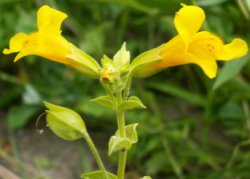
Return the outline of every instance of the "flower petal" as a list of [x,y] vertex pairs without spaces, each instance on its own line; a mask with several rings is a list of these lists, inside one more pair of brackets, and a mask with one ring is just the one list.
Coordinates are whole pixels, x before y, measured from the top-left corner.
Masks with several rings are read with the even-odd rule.
[[21,51],[24,47],[27,40],[27,35],[23,33],[19,33],[17,34],[10,39],[9,49],[4,49],[3,54],[8,54],[17,52]]
[[203,10],[199,7],[195,6],[189,6],[181,4],[184,6],[176,13],[174,20],[174,23],[177,30],[180,36],[188,43],[190,39],[200,28],[205,18],[205,14]]
[[223,42],[216,36],[208,32],[205,31],[195,34],[191,41],[189,45],[188,52],[194,56],[196,60],[196,61],[193,62],[200,66],[208,77],[211,78],[215,77],[216,73],[217,73],[216,54],[222,50]]
[[176,36],[169,41],[163,45],[162,51],[160,52],[160,56],[163,58],[168,59],[174,56],[182,54],[186,52],[187,48],[187,46],[183,39],[182,39],[180,35],[178,35]]
[[206,75],[210,78],[214,78],[216,76],[217,72],[217,65],[216,61],[212,58],[208,56],[198,56],[196,53],[197,57],[196,55],[193,59],[192,57],[193,61],[192,63],[196,64],[201,67],[201,68]]
[[211,33],[206,31],[201,31],[203,32],[196,33],[191,40],[189,45],[188,50],[189,52],[193,53],[193,52],[202,56],[209,56],[215,59],[217,58],[217,54],[221,52],[224,44],[222,40],[217,36]]
[[33,46],[26,48],[18,53],[15,58],[14,61],[15,62],[22,58],[23,57],[30,55],[37,55],[37,53],[38,47],[35,46],[31,47]]
[[59,33],[60,34],[61,32],[60,28],[63,21],[67,16],[68,15],[62,12],[49,7],[50,6],[44,5],[38,10],[37,15],[37,21],[38,29],[39,31],[44,30],[52,32]]
[[247,53],[248,49],[247,43],[244,40],[236,38],[232,42],[228,44],[223,46],[221,51],[217,53],[217,58],[220,60],[230,60],[235,58],[239,58],[243,56]]

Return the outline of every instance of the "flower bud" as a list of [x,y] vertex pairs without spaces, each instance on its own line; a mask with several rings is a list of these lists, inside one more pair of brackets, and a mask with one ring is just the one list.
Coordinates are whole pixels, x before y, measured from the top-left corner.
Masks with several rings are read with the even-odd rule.
[[123,74],[127,72],[129,68],[130,60],[130,52],[126,50],[126,43],[124,42],[120,50],[114,55],[113,60],[114,63],[116,67],[120,70],[121,74]]
[[63,107],[59,106],[46,102],[44,102],[44,105],[49,109],[45,111],[47,112],[47,114],[46,119],[48,127],[58,136],[66,140],[68,140],[72,141],[83,137],[87,133],[85,125],[83,119],[74,111],[68,108]]

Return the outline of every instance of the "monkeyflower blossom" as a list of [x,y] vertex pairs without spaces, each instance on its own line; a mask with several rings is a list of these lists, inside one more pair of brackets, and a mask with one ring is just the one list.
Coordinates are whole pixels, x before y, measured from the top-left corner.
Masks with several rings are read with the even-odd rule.
[[14,53],[18,53],[14,60],[15,62],[24,56],[33,55],[41,56],[50,60],[70,66],[76,69],[86,75],[90,77],[99,78],[100,65],[91,57],[87,54],[76,47],[65,39],[61,34],[61,25],[64,19],[68,16],[64,13],[44,5],[38,10],[37,15],[37,23],[38,31],[28,34],[23,33],[19,33],[12,37],[9,45],[9,49],[4,49],[3,53],[6,54]]
[[131,65],[132,70],[134,77],[146,77],[154,74],[160,71],[169,67],[186,64],[196,64],[201,67],[205,74],[210,78],[215,78],[217,71],[217,65],[216,60],[221,60],[226,61],[241,57],[247,53],[248,49],[247,43],[245,41],[238,38],[233,39],[229,44],[225,44],[219,37],[207,31],[198,32],[202,25],[205,19],[205,14],[202,8],[195,6],[190,6],[182,4],[183,7],[176,13],[174,20],[174,24],[177,31],[178,35],[166,43],[156,48],[143,53],[134,59]]

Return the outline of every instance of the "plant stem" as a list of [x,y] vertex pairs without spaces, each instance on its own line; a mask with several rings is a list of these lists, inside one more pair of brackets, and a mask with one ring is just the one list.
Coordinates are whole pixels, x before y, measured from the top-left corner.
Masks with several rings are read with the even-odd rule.
[[132,75],[133,74],[129,73],[127,79],[124,90],[123,96],[123,100],[126,100],[127,96],[128,98],[130,86],[132,81]]
[[[119,157],[118,166],[117,175],[118,179],[124,179],[126,163],[127,153],[127,151],[125,151],[121,150],[119,153]],[[123,93],[123,95],[121,92],[117,94],[118,104],[119,104],[124,101],[126,101],[129,94],[129,91],[132,80],[132,75],[133,74],[129,73],[126,82],[125,87]],[[125,112],[123,111],[117,111],[117,119],[118,129],[120,133],[120,137],[126,137],[125,124]]]
[[104,174],[105,175],[105,179],[109,179],[108,178],[106,171],[106,170],[99,154],[92,140],[87,132],[84,135],[84,137],[90,148],[96,161],[99,168]]
[[[119,153],[118,169],[117,173],[118,179],[124,179],[126,163],[127,151],[125,151],[121,150]],[[124,112],[119,112],[118,110],[117,114],[117,118],[118,128],[120,133],[120,137],[126,137],[125,129],[125,125]]]
[[118,179],[124,179],[125,171],[126,163],[127,151],[120,151],[119,156],[118,170],[117,173],[118,173],[117,175]]

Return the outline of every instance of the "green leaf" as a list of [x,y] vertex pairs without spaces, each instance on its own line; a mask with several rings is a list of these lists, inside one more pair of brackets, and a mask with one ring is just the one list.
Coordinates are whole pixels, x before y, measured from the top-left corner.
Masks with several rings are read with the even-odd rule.
[[19,106],[15,106],[11,108],[8,114],[7,119],[7,124],[9,127],[14,129],[23,127],[29,120],[32,116],[40,110],[40,107],[36,106],[25,105],[21,105]]
[[[136,129],[139,124],[137,123],[133,124],[131,124],[126,126],[125,129],[126,134],[126,138],[129,139],[132,144],[137,143],[138,141],[137,133]],[[120,137],[120,133],[118,129],[115,134],[115,136]]]
[[199,0],[198,2],[197,0],[197,4],[200,6],[214,6],[219,4],[224,3],[229,0],[208,0],[210,1],[206,0]]
[[126,151],[130,149],[132,145],[131,141],[127,138],[118,137],[116,136],[112,136],[110,139],[109,144],[108,155],[110,156],[113,152],[117,151],[122,150]]
[[114,108],[113,104],[112,99],[111,100],[109,96],[100,96],[102,97],[98,97],[91,100],[91,102],[93,102],[101,105],[105,107],[113,109]]
[[215,82],[212,89],[215,90],[217,89],[225,83],[230,80],[236,75],[240,72],[240,71],[247,63],[249,59],[249,55],[246,56],[240,59],[231,61],[226,63],[222,69],[221,69]]
[[[98,171],[90,172],[83,174],[81,176],[82,179],[105,179],[105,175],[104,172],[103,172],[99,170]],[[109,172],[106,172],[107,178],[110,179],[118,179],[116,178],[118,177],[113,174]]]
[[124,102],[119,105],[118,110],[123,111],[124,111],[136,108],[141,108],[146,109],[146,107],[140,100],[140,99],[134,96],[131,97],[130,96],[128,100]]
[[86,128],[84,122],[79,114],[72,110],[71,109],[59,106],[46,102],[44,102],[45,106],[50,110],[46,110],[47,114],[46,119],[48,126],[56,135],[66,140],[72,141],[83,137],[86,132]]
[[159,91],[164,92],[164,93],[172,95],[184,100],[194,105],[200,106],[204,106],[206,103],[206,99],[200,95],[196,93],[190,92],[189,91],[184,89],[181,87],[168,83],[170,84],[164,83],[165,84],[158,82],[151,82],[147,84],[150,88],[155,89]]

